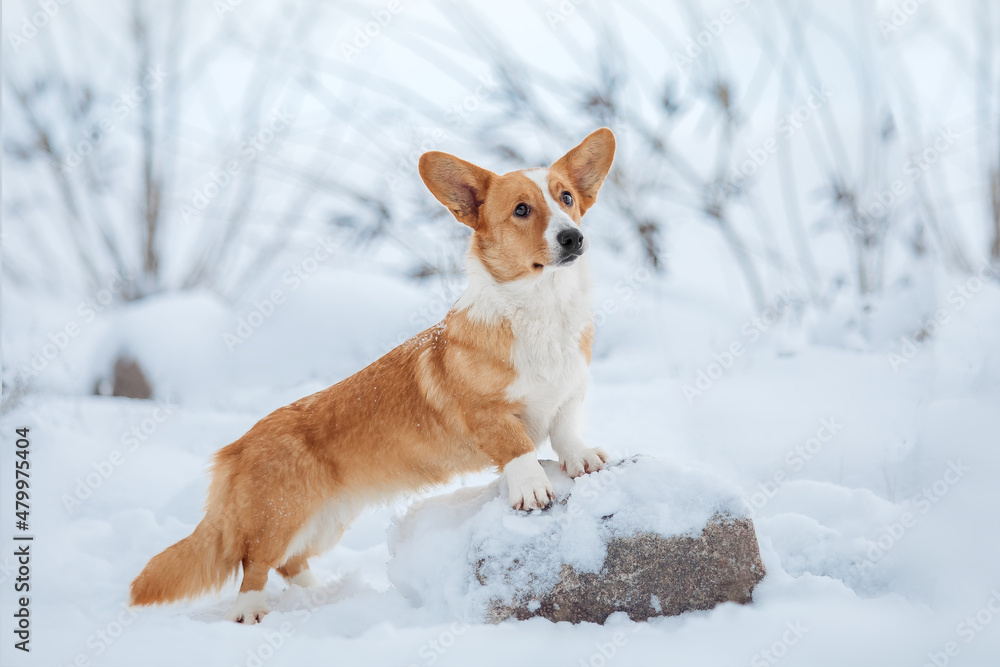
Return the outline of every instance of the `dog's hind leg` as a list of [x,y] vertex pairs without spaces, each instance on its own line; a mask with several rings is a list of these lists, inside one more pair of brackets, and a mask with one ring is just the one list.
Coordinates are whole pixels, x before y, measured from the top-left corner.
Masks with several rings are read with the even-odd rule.
[[281,566],[277,568],[277,572],[291,584],[297,585],[301,587],[309,587],[318,585],[319,581],[311,571],[308,564],[308,556],[304,554],[300,554],[290,558]]
[[284,554],[293,553],[277,568],[277,572],[290,583],[303,587],[316,586],[319,582],[309,568],[308,558],[321,554],[333,548],[341,539],[349,523],[352,519],[357,509],[336,503],[328,503],[321,509],[315,512],[297,533],[291,537],[289,546]]
[[252,624],[259,623],[269,610],[266,604],[266,597],[264,589],[272,564],[265,561],[255,560],[249,554],[242,560],[244,575],[240,591],[234,604],[227,615],[228,619],[239,623]]

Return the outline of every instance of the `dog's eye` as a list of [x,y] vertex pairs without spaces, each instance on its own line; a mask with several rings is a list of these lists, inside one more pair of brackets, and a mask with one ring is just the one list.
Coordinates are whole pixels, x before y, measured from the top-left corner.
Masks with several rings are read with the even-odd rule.
[[573,198],[570,192],[564,191],[561,196],[563,204],[568,207],[573,206]]
[[523,218],[528,216],[530,208],[526,204],[522,203],[517,205],[514,212],[515,216]]

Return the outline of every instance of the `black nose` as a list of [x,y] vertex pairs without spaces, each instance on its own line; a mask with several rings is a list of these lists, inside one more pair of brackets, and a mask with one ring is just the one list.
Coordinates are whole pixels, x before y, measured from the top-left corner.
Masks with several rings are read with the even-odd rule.
[[576,255],[580,254],[583,245],[584,237],[580,230],[569,228],[559,232],[556,239],[565,254],[569,254]]

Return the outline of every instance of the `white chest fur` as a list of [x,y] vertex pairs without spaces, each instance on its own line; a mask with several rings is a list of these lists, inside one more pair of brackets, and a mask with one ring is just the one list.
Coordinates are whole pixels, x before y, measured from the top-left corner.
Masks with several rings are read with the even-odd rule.
[[525,407],[524,419],[531,438],[538,445],[545,440],[550,425],[559,408],[570,398],[582,394],[585,389],[588,376],[588,364],[580,345],[583,332],[591,324],[589,268],[585,257],[581,257],[573,266],[553,270],[547,268],[540,278],[500,284],[496,282],[474,258],[469,260],[470,287],[455,306],[467,309],[471,317],[488,322],[509,321],[513,335],[512,363],[518,375],[507,391],[508,399],[522,402]]

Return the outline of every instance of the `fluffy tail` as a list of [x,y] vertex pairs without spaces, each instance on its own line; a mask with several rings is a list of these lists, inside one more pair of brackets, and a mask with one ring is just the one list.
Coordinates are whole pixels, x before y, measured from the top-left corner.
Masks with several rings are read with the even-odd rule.
[[181,600],[219,589],[236,573],[242,556],[233,547],[234,542],[227,533],[224,520],[210,514],[202,520],[191,535],[168,548],[153,558],[131,584],[130,604],[135,605],[151,605]]

